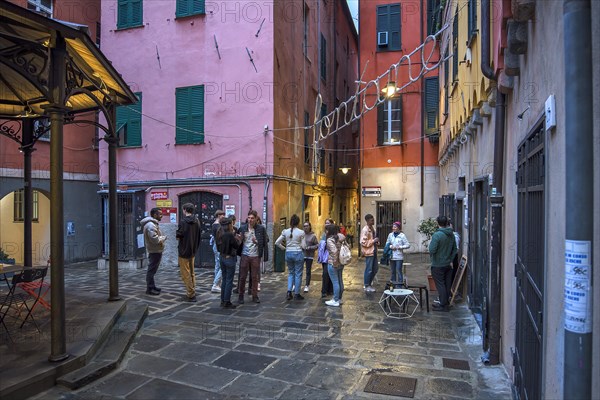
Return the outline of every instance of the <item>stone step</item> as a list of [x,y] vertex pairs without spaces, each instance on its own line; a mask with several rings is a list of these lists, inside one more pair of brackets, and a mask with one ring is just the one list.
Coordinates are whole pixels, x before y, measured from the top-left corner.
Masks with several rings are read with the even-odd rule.
[[148,308],[146,304],[137,302],[127,302],[127,307],[113,326],[105,341],[93,359],[88,364],[57,379],[57,384],[75,390],[107,375],[118,367],[134,339],[148,313]]

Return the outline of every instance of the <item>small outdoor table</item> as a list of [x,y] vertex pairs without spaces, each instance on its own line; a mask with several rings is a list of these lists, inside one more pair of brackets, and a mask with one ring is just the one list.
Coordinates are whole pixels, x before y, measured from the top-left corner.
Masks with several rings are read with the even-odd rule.
[[419,301],[412,290],[406,289],[396,289],[392,290],[385,290],[382,295],[379,301],[379,305],[384,312],[386,316],[392,318],[403,319],[412,317],[419,305]]

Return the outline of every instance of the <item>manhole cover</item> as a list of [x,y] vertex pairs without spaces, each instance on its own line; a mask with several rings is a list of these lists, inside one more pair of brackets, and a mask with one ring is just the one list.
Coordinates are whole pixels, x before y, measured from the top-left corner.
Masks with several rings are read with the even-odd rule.
[[443,365],[445,368],[449,368],[463,370],[470,370],[470,366],[468,361],[466,360],[443,358]]
[[418,379],[378,374],[374,374],[370,378],[364,389],[364,392],[411,398],[414,397],[417,380]]

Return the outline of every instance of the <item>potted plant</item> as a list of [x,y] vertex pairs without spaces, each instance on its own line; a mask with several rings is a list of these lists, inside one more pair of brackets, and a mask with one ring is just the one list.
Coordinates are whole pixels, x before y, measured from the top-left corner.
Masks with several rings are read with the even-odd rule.
[[0,263],[9,264],[15,264],[15,259],[13,258],[9,258],[9,256],[8,254],[4,252],[2,248],[0,248]]
[[[438,228],[438,225],[436,219],[430,217],[426,219],[421,220],[416,230],[426,238],[421,242],[426,248],[430,241],[432,236]],[[436,291],[436,287],[432,277],[429,273],[428,278],[429,287],[431,291]]]

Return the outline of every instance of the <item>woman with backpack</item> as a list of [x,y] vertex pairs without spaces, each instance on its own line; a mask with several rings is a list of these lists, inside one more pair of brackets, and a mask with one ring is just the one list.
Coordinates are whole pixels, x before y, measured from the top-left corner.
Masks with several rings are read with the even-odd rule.
[[403,271],[403,250],[408,249],[410,245],[405,235],[401,230],[401,223],[397,221],[393,223],[392,231],[388,236],[386,243],[386,248],[388,245],[392,254],[390,258],[391,282],[394,286],[394,288],[400,288],[404,282]]
[[[290,220],[290,228],[283,230],[279,238],[276,240],[275,245],[285,251],[285,257],[288,268],[288,282],[287,301],[293,298],[297,300],[304,300],[304,298],[300,293],[304,260],[304,254],[302,248],[302,244],[305,234],[303,230],[298,227],[300,220],[295,213]],[[292,289],[294,289],[295,294],[292,298]]]
[[340,263],[339,256],[341,246],[345,239],[345,236],[339,232],[338,226],[331,224],[326,227],[326,238],[327,249],[329,254],[328,259],[328,273],[333,285],[333,299],[326,301],[325,304],[329,306],[338,307],[342,302],[342,297],[344,289],[343,278],[342,274],[344,266]]
[[[325,298],[328,296],[333,295],[333,285],[329,276],[328,269],[328,255],[326,241],[326,232],[323,232],[321,239],[319,243],[318,252],[318,262],[323,266],[322,275],[322,283],[321,298]],[[325,219],[325,231],[328,225],[333,225],[334,221],[330,218]]]
[[234,233],[232,221],[230,218],[224,218],[220,220],[220,227],[216,230],[215,240],[220,256],[220,266],[222,273],[221,307],[235,309],[237,306],[231,303],[231,296],[237,260],[237,250],[240,245],[240,236]]

